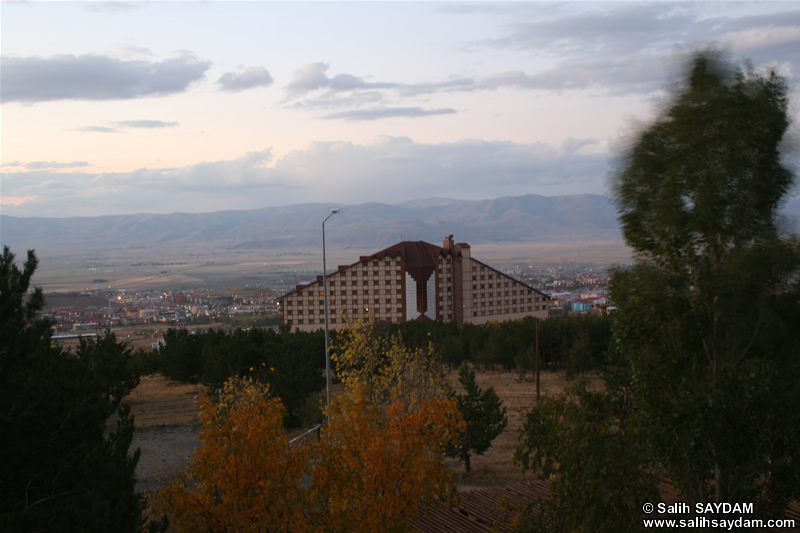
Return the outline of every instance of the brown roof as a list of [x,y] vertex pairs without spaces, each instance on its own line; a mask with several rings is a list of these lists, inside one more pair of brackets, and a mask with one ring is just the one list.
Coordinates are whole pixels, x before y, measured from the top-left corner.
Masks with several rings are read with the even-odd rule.
[[461,491],[459,504],[452,508],[423,505],[415,519],[410,521],[413,530],[425,533],[490,533],[495,531],[495,524],[504,524],[503,531],[509,530],[511,522],[516,515],[513,510],[501,507],[501,502],[506,501],[512,506],[520,507],[533,501],[550,498],[550,480],[538,480],[508,485]]
[[[422,533],[489,533],[497,531],[510,531],[512,521],[517,515],[516,511],[503,506],[502,502],[508,502],[509,506],[518,509],[537,500],[542,501],[550,498],[550,480],[537,480],[500,486],[461,491],[459,504],[451,508],[440,506],[436,507],[423,504],[416,518],[410,521],[413,530]],[[667,480],[660,482],[659,491],[663,502],[669,505],[681,501],[680,494]],[[795,528],[783,529],[779,531],[798,531],[800,512],[800,502],[791,502],[784,513],[786,518],[795,520]]]

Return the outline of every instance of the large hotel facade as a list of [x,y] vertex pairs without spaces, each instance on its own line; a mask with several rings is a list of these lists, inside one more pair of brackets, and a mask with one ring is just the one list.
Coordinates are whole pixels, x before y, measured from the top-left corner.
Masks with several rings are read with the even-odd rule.
[[[362,256],[357,263],[339,267],[337,271],[328,275],[329,326],[333,329],[346,326],[348,320],[369,314],[375,321],[396,322],[415,320],[441,320],[446,322],[482,324],[487,322],[519,319],[528,316],[547,318],[550,297],[471,257],[471,247],[465,243],[454,243],[452,235],[445,239],[442,247],[421,241],[399,243],[369,256]],[[293,329],[312,331],[324,327],[324,298],[323,279],[320,274],[315,282],[300,286],[279,298],[281,324],[287,324]]]

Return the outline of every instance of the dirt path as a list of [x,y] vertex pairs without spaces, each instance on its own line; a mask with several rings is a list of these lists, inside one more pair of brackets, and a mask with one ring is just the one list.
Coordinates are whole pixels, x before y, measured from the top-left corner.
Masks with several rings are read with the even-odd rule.
[[200,432],[200,424],[189,424],[185,425],[145,427],[136,429],[131,449],[141,449],[141,456],[136,470],[137,484],[137,491],[152,491],[164,485],[170,478],[184,469],[199,445],[198,436]]

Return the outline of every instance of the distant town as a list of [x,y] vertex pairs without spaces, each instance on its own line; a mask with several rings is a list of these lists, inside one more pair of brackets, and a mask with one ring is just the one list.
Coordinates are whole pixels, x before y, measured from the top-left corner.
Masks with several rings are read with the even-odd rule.
[[[319,271],[281,271],[271,283],[251,284],[235,288],[213,288],[174,290],[130,290],[115,287],[69,293],[46,293],[46,317],[53,321],[56,335],[84,334],[115,327],[130,327],[160,324],[180,326],[226,323],[236,326],[253,326],[277,327],[279,319],[278,298],[296,286],[316,280]],[[610,270],[605,266],[575,264],[545,267],[517,264],[497,266],[498,270],[552,297],[551,316],[575,313],[604,312],[609,304],[607,289]]]

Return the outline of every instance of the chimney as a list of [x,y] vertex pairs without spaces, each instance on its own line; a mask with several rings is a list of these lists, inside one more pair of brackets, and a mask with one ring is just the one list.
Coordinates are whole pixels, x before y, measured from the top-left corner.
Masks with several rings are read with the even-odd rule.
[[454,243],[453,239],[453,235],[449,235],[444,239],[443,248],[445,251],[449,251],[453,250]]

